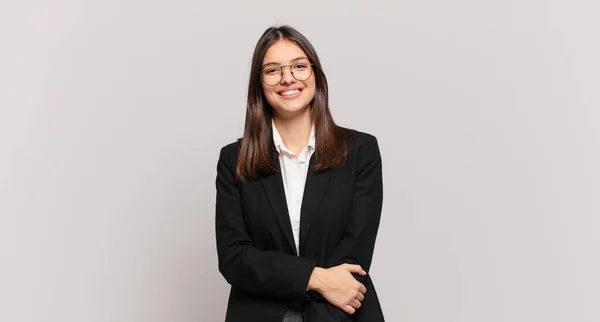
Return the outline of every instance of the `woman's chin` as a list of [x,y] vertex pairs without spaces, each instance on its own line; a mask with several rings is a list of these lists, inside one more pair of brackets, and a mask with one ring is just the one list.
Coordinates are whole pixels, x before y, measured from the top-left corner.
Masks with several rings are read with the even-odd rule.
[[276,112],[281,115],[286,115],[293,116],[300,115],[307,111],[308,107],[307,106],[295,105],[283,105],[275,109]]

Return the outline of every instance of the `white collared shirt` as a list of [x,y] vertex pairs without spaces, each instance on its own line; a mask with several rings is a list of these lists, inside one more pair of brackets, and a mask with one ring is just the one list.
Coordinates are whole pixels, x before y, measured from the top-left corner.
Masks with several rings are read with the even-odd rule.
[[309,167],[309,162],[311,157],[315,150],[315,130],[313,125],[310,134],[308,143],[303,149],[298,156],[297,156],[286,147],[273,120],[272,122],[273,138],[275,146],[279,155],[279,159],[288,210],[296,248],[299,255],[299,241],[300,223],[301,207],[306,179]]

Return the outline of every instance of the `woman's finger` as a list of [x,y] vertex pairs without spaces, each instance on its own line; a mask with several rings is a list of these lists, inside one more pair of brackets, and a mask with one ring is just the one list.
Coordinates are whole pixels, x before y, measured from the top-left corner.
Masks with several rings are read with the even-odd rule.
[[360,308],[361,306],[361,302],[356,299],[352,299],[349,304],[351,306],[356,309]]
[[363,302],[362,301],[364,300],[364,296],[362,292],[361,294],[360,291],[355,298],[359,301]]
[[343,264],[348,272],[358,274],[363,276],[367,274],[366,273],[362,268],[360,265],[352,264]]
[[355,313],[355,309],[351,306],[349,305],[345,305],[343,308],[343,309],[346,313],[351,314],[351,315]]
[[367,290],[366,291],[366,287],[361,283],[360,282],[359,291],[360,293],[365,294]]

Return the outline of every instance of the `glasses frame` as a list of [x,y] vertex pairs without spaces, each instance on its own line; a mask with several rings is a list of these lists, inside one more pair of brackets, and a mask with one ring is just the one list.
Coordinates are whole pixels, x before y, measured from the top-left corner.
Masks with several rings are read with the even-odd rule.
[[296,78],[293,72],[293,66],[300,63],[304,63],[302,61],[298,61],[291,64],[282,65],[277,67],[279,69],[280,75],[280,79],[278,83],[272,85],[265,82],[263,72],[266,67],[264,67],[257,71],[261,80],[265,85],[270,86],[276,86],[280,84],[283,79],[283,71],[284,67],[289,67],[292,77],[298,81],[304,81],[308,79],[312,76],[314,72],[314,68],[315,64],[310,62],[308,63],[311,67],[311,72],[309,76],[306,79],[300,80]]

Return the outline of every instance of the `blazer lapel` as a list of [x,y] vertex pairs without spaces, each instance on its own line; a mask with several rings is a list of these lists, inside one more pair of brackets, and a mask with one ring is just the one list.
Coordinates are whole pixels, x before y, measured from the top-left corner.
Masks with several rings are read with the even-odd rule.
[[310,230],[310,228],[315,217],[323,195],[326,190],[330,180],[332,171],[335,171],[331,169],[319,172],[314,172],[312,169],[314,165],[314,161],[315,155],[313,154],[310,159],[301,208],[300,231],[300,248],[301,250]]
[[267,197],[286,239],[294,254],[298,255],[296,250],[291,224],[286,199],[281,172],[262,177],[261,181]]

